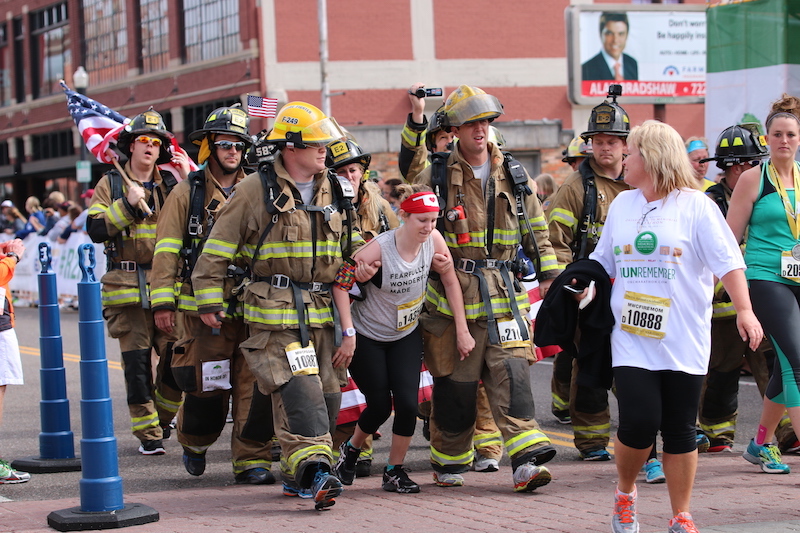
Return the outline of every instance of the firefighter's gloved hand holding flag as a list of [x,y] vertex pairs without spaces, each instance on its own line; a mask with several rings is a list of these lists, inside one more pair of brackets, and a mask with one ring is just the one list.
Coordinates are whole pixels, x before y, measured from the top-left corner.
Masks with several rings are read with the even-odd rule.
[[[113,150],[109,150],[111,143],[116,144],[120,133],[130,119],[94,100],[69,88],[62,80],[61,85],[67,97],[67,103],[68,109],[88,149],[100,162],[109,164],[113,163],[112,158],[117,158]],[[171,153],[180,154],[188,161],[190,170],[195,172],[199,168],[196,164],[179,145],[174,137],[171,137]],[[182,180],[182,175],[174,163],[170,162],[158,166],[162,170],[166,170],[173,174],[178,181]]]

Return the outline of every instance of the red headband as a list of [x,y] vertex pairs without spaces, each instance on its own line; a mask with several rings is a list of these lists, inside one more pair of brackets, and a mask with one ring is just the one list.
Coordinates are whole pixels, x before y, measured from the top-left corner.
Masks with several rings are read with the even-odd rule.
[[416,213],[439,212],[439,204],[437,196],[433,192],[427,191],[414,193],[401,203],[400,208],[407,213]]

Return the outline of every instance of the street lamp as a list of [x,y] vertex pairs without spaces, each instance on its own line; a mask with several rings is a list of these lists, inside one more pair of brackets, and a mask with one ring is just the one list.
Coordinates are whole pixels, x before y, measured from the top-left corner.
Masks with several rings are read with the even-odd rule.
[[[79,161],[76,162],[76,178],[77,182],[82,184],[82,191],[86,191],[91,181],[91,161],[87,161],[86,156],[86,150],[85,143],[81,139],[79,153]],[[88,88],[89,82],[89,75],[83,66],[79,66],[73,74],[73,82],[78,93],[85,94]]]

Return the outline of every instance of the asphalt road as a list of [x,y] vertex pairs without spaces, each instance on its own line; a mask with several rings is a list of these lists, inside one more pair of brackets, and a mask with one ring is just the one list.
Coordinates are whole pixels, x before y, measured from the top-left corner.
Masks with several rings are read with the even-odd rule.
[[[137,451],[139,442],[130,434],[117,342],[107,337],[105,343],[117,443],[119,472],[122,477],[125,493],[135,493],[171,490],[181,488],[212,488],[233,484],[229,455],[230,423],[218,442],[209,450],[207,469],[202,477],[192,477],[186,473],[181,461],[181,449],[175,438],[165,442],[167,455],[143,457]],[[9,386],[6,394],[4,418],[0,430],[0,457],[9,460],[39,455],[38,435],[41,430],[40,415],[39,343],[38,308],[18,308],[17,313],[17,333],[20,343],[25,376],[25,386]],[[552,365],[546,360],[531,366],[531,374],[538,421],[557,447],[558,453],[550,468],[557,471],[559,462],[578,460],[578,454],[571,442],[571,427],[558,424],[549,410]],[[76,453],[80,456],[80,439],[82,431],[80,412],[80,346],[78,330],[78,311],[61,310],[61,326],[71,420]],[[34,475],[29,483],[14,485],[0,485],[0,500],[46,500],[75,497],[80,494],[79,483],[83,474],[79,472]],[[751,378],[741,378],[739,429],[735,451],[742,452],[757,426],[760,406],[757,390]],[[420,422],[406,464],[417,472],[430,470],[427,442],[421,436]],[[372,470],[377,473],[388,454],[391,419],[381,430],[385,437],[375,442],[376,464]],[[616,405],[612,397],[612,424],[616,424]],[[586,468],[593,468],[592,463],[586,463]],[[273,473],[277,474],[278,468],[274,464]],[[503,464],[509,464],[505,457]]]

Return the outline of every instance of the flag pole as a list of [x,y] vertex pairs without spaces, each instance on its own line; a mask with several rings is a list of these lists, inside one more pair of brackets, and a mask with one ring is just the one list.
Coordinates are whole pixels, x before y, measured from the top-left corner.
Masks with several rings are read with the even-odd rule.
[[[127,175],[122,166],[120,165],[115,153],[110,148],[106,150],[106,154],[121,175],[125,183],[129,188],[136,185]],[[152,211],[149,207],[144,199],[140,199],[139,203],[136,205],[148,216],[152,215]]]

